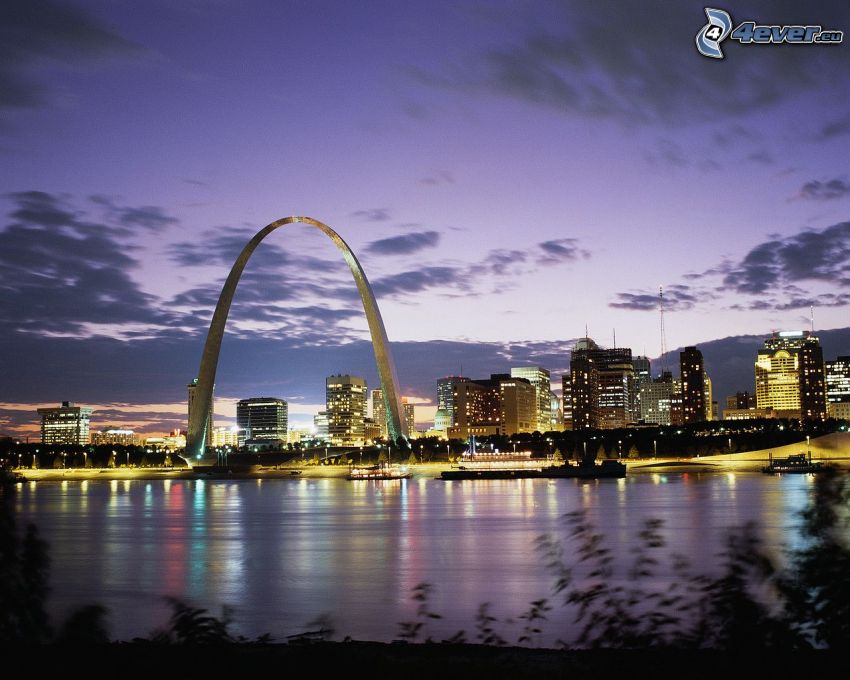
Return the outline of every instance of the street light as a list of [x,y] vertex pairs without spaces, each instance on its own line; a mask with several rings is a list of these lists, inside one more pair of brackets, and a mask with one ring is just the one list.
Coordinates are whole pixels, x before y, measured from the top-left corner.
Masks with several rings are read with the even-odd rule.
[[618,440],[618,458],[619,460],[622,456],[621,446],[622,442],[621,440]]
[[657,458],[657,440],[653,440],[653,458]]
[[807,444],[807,452],[809,457],[811,457],[810,444],[810,435],[808,435],[806,436]]

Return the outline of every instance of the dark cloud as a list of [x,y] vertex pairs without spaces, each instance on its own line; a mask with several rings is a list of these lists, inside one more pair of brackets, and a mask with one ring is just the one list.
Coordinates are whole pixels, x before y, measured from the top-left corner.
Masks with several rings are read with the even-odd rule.
[[806,230],[790,237],[764,242],[751,249],[740,262],[727,264],[723,284],[734,292],[746,294],[763,294],[784,285],[807,280],[822,280],[845,286],[850,286],[850,222],[842,222],[820,230]]
[[[765,108],[816,88],[830,88],[846,71],[846,58],[840,49],[761,49],[726,41],[723,48],[727,58],[721,61],[700,57],[694,45],[694,37],[707,20],[701,6],[664,0],[625,4],[616,0],[587,3],[576,1],[542,5],[534,3],[525,17],[513,7],[505,15],[505,38],[485,54],[446,66],[442,73],[416,72],[417,77],[428,84],[466,91],[490,91],[562,111],[618,119],[629,124],[685,124],[718,120]],[[752,18],[781,24],[808,21],[841,28],[849,24],[850,8],[843,2],[817,7],[816,17],[807,17],[795,0],[782,0],[765,5],[753,2],[737,3],[732,13],[734,22]]]
[[590,257],[590,252],[578,246],[578,239],[572,238],[564,238],[542,242],[537,245],[543,252],[545,256],[542,261],[547,264],[554,264],[567,261],[572,261],[580,258],[585,259]]
[[[712,296],[704,291],[698,291],[689,286],[681,285],[664,286],[664,311],[680,311],[691,309],[698,302]],[[609,303],[609,307],[637,311],[659,311],[660,299],[658,293],[642,291],[626,292],[617,294],[617,300]]]
[[364,209],[353,212],[352,216],[358,219],[367,221],[380,222],[390,220],[390,213],[388,208],[371,208],[369,209]]
[[819,132],[818,139],[821,141],[829,140],[843,135],[850,134],[850,115],[844,118],[831,121],[823,125]]
[[89,220],[85,212],[74,208],[62,197],[42,192],[31,191],[12,194],[6,197],[12,203],[11,220],[0,232],[0,325],[7,331],[74,334],[86,332],[86,324],[168,324],[174,321],[170,314],[159,311],[155,298],[141,291],[129,274],[138,265],[126,243],[119,243],[117,238],[125,229],[124,224]]
[[440,235],[436,230],[410,233],[378,240],[368,243],[364,250],[369,253],[381,255],[402,255],[411,254],[424,249],[436,247],[440,239]]
[[805,199],[818,200],[822,201],[840,198],[850,195],[850,183],[842,179],[837,178],[825,181],[812,180],[806,183],[802,186],[799,193],[799,197]]
[[126,56],[141,53],[141,48],[108,28],[85,11],[68,3],[56,2],[52,0],[5,0],[0,5],[0,98],[0,111],[41,106],[48,102],[49,95],[39,72],[46,66],[54,67],[96,61],[117,56]]
[[442,266],[427,266],[414,270],[400,273],[380,278],[373,282],[372,287],[377,297],[389,297],[412,293],[418,293],[430,288],[452,288],[472,292],[472,283],[465,274],[465,269],[460,267]]

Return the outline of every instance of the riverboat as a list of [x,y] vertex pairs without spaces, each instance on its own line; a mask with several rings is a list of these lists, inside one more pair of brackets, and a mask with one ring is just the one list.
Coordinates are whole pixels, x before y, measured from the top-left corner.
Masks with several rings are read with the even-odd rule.
[[791,455],[785,458],[774,459],[771,452],[769,455],[769,464],[762,468],[762,472],[767,474],[786,473],[795,473],[797,474],[822,472],[830,468],[821,461],[812,461],[811,454],[801,453],[795,455]]
[[550,459],[532,458],[532,451],[509,452],[493,451],[477,451],[473,437],[469,449],[463,453],[451,469],[441,472],[441,478],[445,480],[484,479],[504,479],[533,478],[540,477],[544,466],[551,463]]
[[350,480],[393,480],[410,478],[412,473],[406,465],[381,463],[369,466],[350,466],[347,478]]

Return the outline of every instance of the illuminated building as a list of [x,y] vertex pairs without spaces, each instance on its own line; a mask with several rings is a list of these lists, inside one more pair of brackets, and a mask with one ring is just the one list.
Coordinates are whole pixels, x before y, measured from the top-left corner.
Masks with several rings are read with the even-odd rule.
[[367,445],[384,436],[379,425],[375,421],[375,420],[367,417],[364,421],[364,438]]
[[[461,376],[449,376],[438,380],[437,386],[437,409],[445,411],[445,421],[448,427],[454,425],[455,419],[455,395],[457,383],[469,382],[469,378]],[[440,429],[436,422],[435,423],[435,428]]]
[[288,403],[283,399],[268,397],[257,397],[238,401],[236,411],[238,434],[240,446],[250,443],[266,444],[283,442],[287,442],[288,430]]
[[717,419],[717,402],[713,400],[713,391],[711,378],[705,373],[704,396],[705,394],[705,421],[712,421]]
[[219,447],[230,446],[235,447],[239,446],[239,436],[240,430],[236,425],[232,427],[217,427],[213,429],[212,436],[212,447]]
[[570,385],[573,429],[577,430],[601,428],[610,429],[625,427],[633,419],[634,387],[634,367],[630,348],[600,348],[590,337],[578,340],[572,352],[570,366]]
[[537,430],[543,433],[552,429],[551,376],[549,371],[540,367],[512,367],[510,375],[514,378],[524,378],[535,388],[536,416],[532,431]]
[[388,429],[387,427],[386,408],[383,399],[383,392],[381,388],[371,390],[370,397],[372,412],[372,419],[379,428],[380,432],[378,436],[383,438],[387,438]]
[[563,422],[563,413],[561,407],[561,401],[555,392],[550,390],[550,417],[549,430],[554,431],[561,431],[564,429]]
[[[201,446],[201,451],[205,447],[211,445],[214,425],[214,385],[210,392],[208,412],[209,416],[204,430],[205,434],[204,440]],[[190,423],[195,407],[195,400],[198,381],[197,377],[187,385],[188,401],[188,416]]]
[[93,411],[91,408],[75,406],[72,402],[64,401],[60,407],[52,408],[42,408],[36,409],[41,417],[41,435],[42,443],[48,445],[70,444],[85,445],[89,443],[89,436],[90,416]]
[[364,378],[348,375],[337,375],[326,378],[326,410],[328,421],[328,436],[332,445],[337,446],[363,445],[365,441],[365,427],[367,386]]
[[453,421],[447,432],[448,438],[468,439],[472,435],[481,436],[502,434],[500,397],[498,383],[486,380],[475,381],[464,378],[453,382],[452,405]]
[[171,451],[185,448],[186,444],[186,436],[177,429],[166,436],[160,437],[156,436],[152,437],[147,437],[144,441],[144,445],[147,447],[171,450]]
[[407,402],[405,398],[402,398],[402,401],[404,416],[407,426],[407,430],[409,438],[412,439],[416,438],[415,417],[415,405]]
[[710,419],[710,398],[708,402],[708,418],[706,414],[706,378],[702,352],[695,347],[686,347],[680,354],[680,373],[682,400],[682,424],[702,422]]
[[630,404],[631,402],[631,418],[632,422],[636,422],[641,419],[640,396],[640,388],[645,384],[651,382],[651,363],[648,357],[644,356],[636,356],[632,358],[633,374],[633,378]]
[[564,430],[570,430],[574,429],[572,405],[572,397],[571,374],[566,374],[562,376],[562,395],[561,399],[562,411],[562,421]]
[[757,408],[771,408],[780,413],[782,417],[793,417],[805,419],[823,419],[826,414],[826,392],[823,357],[818,338],[805,331],[785,331],[774,334],[764,342],[764,348],[758,350],[755,366],[756,400]]
[[736,410],[755,408],[756,404],[755,396],[750,394],[748,391],[740,391],[733,395],[726,398],[726,408],[729,409],[738,409]]
[[136,446],[140,445],[141,441],[141,437],[133,429],[111,428],[106,428],[96,432],[91,432],[91,444],[96,446],[103,445]]
[[840,419],[850,419],[850,356],[840,356],[833,360],[825,363],[825,375],[828,405],[828,413],[829,417]]
[[[500,414],[502,429],[500,434],[509,436],[518,433],[530,433],[539,429],[538,424],[539,409],[538,390],[529,380],[521,377],[515,377],[505,374],[496,374],[491,377],[491,381],[498,383],[499,394]],[[547,415],[551,413],[551,403],[547,393]]]
[[435,414],[434,425],[433,429],[437,431],[442,432],[444,437],[447,430],[451,425],[451,421],[448,412],[443,408],[437,408]]
[[316,439],[326,442],[329,442],[329,424],[327,411],[320,411],[313,419],[314,422],[315,434]]
[[640,392],[641,420],[647,424],[666,425],[673,424],[674,381],[672,375],[669,371],[664,371],[660,377],[641,385]]

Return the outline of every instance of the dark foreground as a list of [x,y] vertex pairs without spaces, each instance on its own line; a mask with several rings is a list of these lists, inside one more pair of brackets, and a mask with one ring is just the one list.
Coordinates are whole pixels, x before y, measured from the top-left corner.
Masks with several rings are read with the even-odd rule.
[[70,668],[84,669],[87,675],[114,675],[117,669],[132,668],[135,676],[167,672],[170,677],[183,670],[198,678],[206,672],[218,674],[237,671],[241,674],[271,670],[279,677],[295,672],[320,677],[335,673],[340,678],[364,674],[368,677],[382,677],[545,678],[643,678],[710,679],[739,677],[798,678],[850,678],[850,654],[812,651],[779,653],[765,650],[753,650],[745,654],[704,651],[633,651],[613,650],[567,651],[462,644],[387,644],[368,642],[317,642],[303,645],[253,644],[206,646],[174,646],[145,643],[76,647],[50,646],[31,649],[25,654],[27,671],[65,671]]

